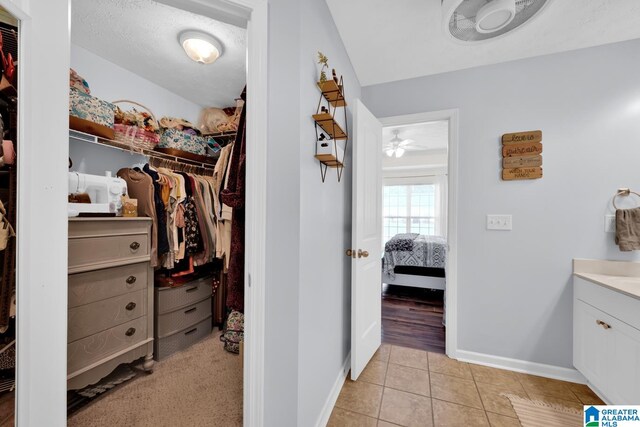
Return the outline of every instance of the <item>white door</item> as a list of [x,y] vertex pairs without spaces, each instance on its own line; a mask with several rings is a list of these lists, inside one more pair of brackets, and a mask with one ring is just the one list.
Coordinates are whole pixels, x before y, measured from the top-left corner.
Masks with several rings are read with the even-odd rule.
[[382,125],[358,99],[355,104],[354,117],[352,204],[352,249],[354,253],[352,260],[352,304],[351,359],[351,378],[355,381],[381,344],[381,250],[382,228],[381,210],[382,206]]

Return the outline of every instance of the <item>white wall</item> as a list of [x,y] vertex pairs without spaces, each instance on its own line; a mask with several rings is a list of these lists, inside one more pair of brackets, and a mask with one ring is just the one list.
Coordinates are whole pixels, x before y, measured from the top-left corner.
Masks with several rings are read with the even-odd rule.
[[[149,108],[156,116],[158,120],[164,116],[183,117],[195,124],[201,109],[200,106],[129,71],[79,46],[71,44],[71,67],[89,82],[92,95],[107,101],[126,99],[138,102]],[[112,171],[114,175],[119,169],[138,163],[146,163],[146,157],[91,144],[69,140],[69,151],[73,164],[71,170],[86,173],[103,175],[105,171]],[[126,110],[134,107],[139,110],[143,110],[139,107],[129,104],[117,104],[122,108]]]
[[300,124],[299,120],[300,114],[300,4],[298,0],[271,0],[269,4],[269,38],[268,83],[269,123],[267,171],[267,211],[265,307],[265,394],[264,411],[265,427],[297,426],[298,372],[299,292],[300,262]]
[[[325,1],[302,0],[300,62],[300,138],[296,142],[300,147],[300,275],[299,282],[300,290],[299,347],[298,426],[310,426],[315,424],[350,351],[351,305],[351,259],[345,256],[345,250],[351,246],[351,145],[348,145],[346,165],[341,182],[337,182],[336,169],[328,169],[325,182],[321,180],[319,163],[315,158],[315,126],[311,115],[315,114],[320,94],[316,84],[319,77],[319,67],[317,63],[317,50],[328,56],[330,66],[343,76],[347,108],[348,132],[353,133],[351,115],[355,99],[360,98],[361,88]],[[336,114],[341,124],[344,116],[341,108]]]
[[[133,73],[101,57],[97,54],[72,43],[70,60],[71,67],[89,83],[92,95],[109,102],[124,99],[135,101],[149,107],[159,120],[162,116],[169,116],[185,118],[195,124],[202,107],[180,96],[147,80],[142,76]],[[139,107],[129,104],[117,104],[124,109],[135,107],[140,111]]]
[[360,87],[324,1],[306,0],[270,0],[269,63],[269,147],[267,193],[268,205],[265,364],[265,426],[315,426],[350,350],[350,266],[343,250],[349,246],[351,234],[350,191],[350,158],[341,183],[337,183],[335,170],[329,170],[324,185],[321,180],[319,166],[315,158],[315,131],[311,116],[315,111],[320,94],[315,84],[318,76],[317,51],[321,50],[329,57],[330,65],[344,75],[348,103],[360,95]]
[[[364,103],[379,117],[455,108],[460,109],[458,254],[459,258],[458,349],[570,368],[572,364],[572,313],[571,260],[576,257],[630,260],[639,258],[636,253],[620,253],[614,243],[612,234],[604,233],[604,215],[612,212],[611,198],[618,187],[640,188],[638,161],[640,153],[640,40],[363,88]],[[544,179],[531,181],[502,182],[500,178],[500,136],[504,133],[534,129],[543,130]],[[485,231],[486,214],[513,214],[512,232]]]

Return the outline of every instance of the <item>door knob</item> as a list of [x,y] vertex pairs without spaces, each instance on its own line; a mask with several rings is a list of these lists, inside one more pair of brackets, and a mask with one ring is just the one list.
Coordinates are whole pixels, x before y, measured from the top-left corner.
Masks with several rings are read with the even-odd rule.
[[368,251],[364,251],[360,249],[359,248],[357,254],[358,258],[364,257],[362,258],[365,258],[369,256],[369,255]]
[[353,256],[353,252],[355,252],[351,249],[347,249],[345,253],[347,255],[345,256],[351,257]]

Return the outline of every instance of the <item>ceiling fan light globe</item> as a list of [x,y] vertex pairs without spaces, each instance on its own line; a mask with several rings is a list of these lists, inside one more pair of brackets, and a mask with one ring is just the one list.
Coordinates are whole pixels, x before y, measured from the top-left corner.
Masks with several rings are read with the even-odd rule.
[[394,153],[394,149],[387,149],[385,152],[385,153],[388,157],[392,157]]
[[476,30],[480,33],[490,33],[498,31],[509,25],[516,15],[516,9],[515,0],[493,0],[485,5],[477,12],[476,19]]
[[405,152],[405,149],[399,147],[395,150],[395,154],[396,158],[398,158],[402,157]]

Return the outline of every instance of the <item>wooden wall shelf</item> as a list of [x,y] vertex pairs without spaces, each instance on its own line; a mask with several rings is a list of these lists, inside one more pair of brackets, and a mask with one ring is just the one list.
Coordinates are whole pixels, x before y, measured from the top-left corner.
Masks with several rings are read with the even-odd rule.
[[323,164],[331,168],[335,168],[343,166],[343,163],[339,161],[336,157],[329,155],[316,155],[315,158],[317,159]]
[[[340,182],[343,174],[348,142],[348,126],[346,110],[346,102],[344,94],[342,77],[337,83],[334,79],[316,83],[321,92],[316,113],[312,115],[315,123],[316,137],[316,152],[315,157],[320,163],[320,169],[322,182],[325,181],[328,168],[336,169],[338,182]],[[340,125],[336,119],[336,113],[341,108],[343,118]],[[338,145],[338,141],[344,141],[344,147]],[[329,150],[326,142],[332,147]],[[322,143],[322,147],[318,148],[319,143]],[[327,105],[323,106],[323,101]]]
[[336,122],[332,115],[328,113],[322,113],[313,115],[314,119],[328,135],[330,138],[338,140],[345,140],[349,137],[343,130],[340,125]]
[[323,83],[321,82],[316,82],[326,100],[334,107],[346,107],[347,104],[342,91],[338,85],[334,80],[328,80]]

